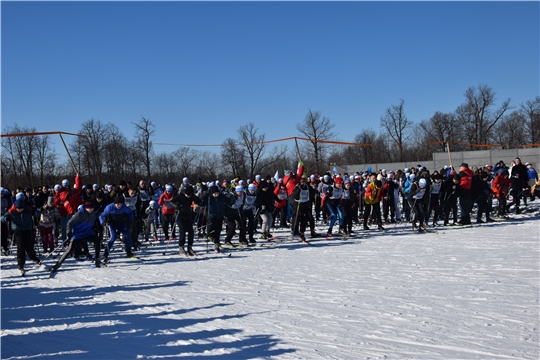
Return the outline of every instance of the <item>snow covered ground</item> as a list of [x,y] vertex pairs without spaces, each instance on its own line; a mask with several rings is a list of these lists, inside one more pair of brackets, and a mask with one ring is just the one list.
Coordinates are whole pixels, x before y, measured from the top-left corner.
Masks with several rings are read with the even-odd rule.
[[[437,233],[413,234],[405,224],[389,226],[386,232],[357,230],[357,237],[345,239],[315,239],[312,246],[293,241],[284,229],[275,232],[282,243],[253,250],[231,250],[231,257],[217,257],[213,254],[205,255],[206,241],[196,241],[196,248],[205,260],[193,260],[163,253],[165,245],[149,247],[139,255],[150,261],[123,259],[119,252],[113,253],[110,268],[90,269],[87,263],[68,258],[54,279],[44,269],[30,269],[24,278],[19,276],[14,259],[3,259],[1,291],[1,359],[150,359],[197,358],[250,359],[254,358],[313,359],[539,359],[539,259],[540,219],[537,214],[524,214],[507,221],[460,229],[439,229]],[[538,199],[528,207],[540,208]],[[55,260],[47,259],[47,265],[52,266]]]

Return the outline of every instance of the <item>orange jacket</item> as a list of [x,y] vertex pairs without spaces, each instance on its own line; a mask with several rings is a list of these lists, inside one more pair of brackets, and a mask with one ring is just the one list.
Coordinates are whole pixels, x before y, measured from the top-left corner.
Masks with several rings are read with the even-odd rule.
[[508,177],[504,178],[500,172],[495,178],[492,183],[492,189],[496,197],[505,196],[508,194],[509,189],[511,185],[510,179]]

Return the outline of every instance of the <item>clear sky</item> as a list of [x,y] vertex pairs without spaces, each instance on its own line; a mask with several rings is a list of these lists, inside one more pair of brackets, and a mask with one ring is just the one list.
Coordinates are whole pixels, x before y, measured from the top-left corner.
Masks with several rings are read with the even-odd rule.
[[[13,124],[34,127],[39,131],[78,132],[81,123],[91,118],[117,124],[129,139],[134,133],[134,123],[143,116],[153,121],[157,128],[155,142],[182,144],[220,144],[227,138],[237,138],[238,127],[254,122],[268,140],[300,135],[294,126],[303,120],[309,109],[320,112],[334,123],[340,140],[351,141],[364,129],[380,130],[380,118],[386,109],[404,99],[406,116],[416,123],[431,117],[435,111],[452,112],[464,101],[464,93],[471,85],[488,84],[497,93],[498,105],[509,97],[516,106],[539,95],[539,2],[9,2],[1,1],[1,59],[2,131]],[[156,146],[156,152],[173,151],[176,146]],[[220,151],[215,146],[197,150]]]

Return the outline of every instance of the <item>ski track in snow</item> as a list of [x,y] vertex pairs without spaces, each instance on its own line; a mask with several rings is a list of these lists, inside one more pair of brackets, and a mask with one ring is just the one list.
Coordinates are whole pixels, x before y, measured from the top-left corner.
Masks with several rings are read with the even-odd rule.
[[[406,231],[409,225],[390,226],[387,232],[355,230],[363,238],[333,239],[312,239],[313,247],[290,240],[248,251],[232,250],[230,259],[209,255],[206,261],[186,259],[173,254],[162,255],[166,244],[147,248],[140,256],[150,260],[145,262],[121,258],[118,252],[113,253],[110,268],[92,269],[69,258],[52,280],[44,270],[30,268],[24,278],[19,276],[13,259],[4,259],[2,271],[2,316],[1,323],[2,359],[160,359],[217,357],[225,359],[267,358],[298,359],[539,359],[539,257],[540,217],[521,215],[522,223],[518,225],[507,222],[453,230],[441,228],[436,234],[418,234]],[[194,248],[205,257],[206,242],[201,238]],[[287,230],[276,230],[275,234],[284,240],[288,239]],[[176,250],[176,245],[171,243],[168,250]],[[319,226],[319,234],[327,231]]]

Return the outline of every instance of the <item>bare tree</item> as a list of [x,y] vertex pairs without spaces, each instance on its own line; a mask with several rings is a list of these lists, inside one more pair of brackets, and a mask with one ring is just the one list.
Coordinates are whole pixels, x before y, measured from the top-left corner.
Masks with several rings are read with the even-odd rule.
[[56,157],[56,153],[51,146],[49,135],[45,136],[41,136],[36,139],[36,155],[35,155],[37,175],[41,184],[50,183],[54,178],[52,171],[55,167]]
[[197,158],[201,155],[199,155],[198,151],[192,149],[188,147],[180,147],[171,154],[174,156],[177,171],[178,171],[180,176],[184,177],[185,176],[189,176],[195,172],[195,165]]
[[230,167],[233,177],[238,177],[242,178],[247,176],[246,164],[245,155],[244,151],[240,148],[239,144],[232,138],[227,138],[221,147],[221,156],[223,163]]
[[322,140],[335,140],[336,134],[331,130],[336,126],[326,117],[322,117],[319,111],[314,112],[310,108],[303,121],[303,122],[296,124],[296,128],[303,137],[308,138],[311,146],[306,148],[309,155],[312,155],[315,163],[315,171],[319,172],[323,164],[324,159],[328,152],[330,145],[319,141]]
[[524,119],[524,124],[526,131],[528,134],[527,139],[525,143],[530,142],[530,144],[540,144],[540,96],[536,96],[535,99],[526,101],[525,103],[520,105],[520,111]]
[[496,99],[495,96],[496,94],[491,87],[484,85],[479,85],[478,90],[474,87],[470,87],[465,93],[466,102],[461,105],[457,108],[456,113],[469,142],[471,150],[478,148],[473,145],[489,144],[491,140],[490,131],[502,117],[507,110],[511,109],[510,104],[510,99],[505,100],[499,109],[494,109]]
[[373,162],[376,156],[375,151],[374,145],[377,139],[377,135],[375,131],[371,129],[365,129],[359,134],[355,136],[354,142],[367,145],[369,146],[351,147],[351,151],[355,156],[356,163],[361,164],[368,164]]
[[221,160],[220,156],[214,153],[207,151],[203,151],[197,159],[196,172],[203,179],[211,181],[218,179],[221,174],[221,165],[220,167]]
[[152,121],[142,116],[138,123],[131,123],[136,126],[136,131],[135,136],[136,140],[134,144],[139,151],[142,157],[142,162],[145,168],[146,172],[146,176],[149,181],[151,178],[151,163],[153,155],[153,146],[152,137],[156,131],[155,127]]
[[127,173],[126,160],[130,151],[127,139],[116,126],[110,123],[108,135],[103,145],[103,155],[104,167],[108,175],[108,181],[111,182],[117,181],[126,177]]
[[110,136],[112,124],[105,124],[98,120],[90,119],[81,124],[81,128],[78,133],[83,136],[78,137],[75,143],[71,144],[70,149],[75,161],[79,164],[78,168],[78,172],[87,175],[91,181],[95,181],[99,184],[103,177],[104,167],[105,163],[104,158],[104,147]]
[[460,135],[461,131],[461,125],[457,119],[456,115],[453,113],[444,113],[437,111],[430,119],[421,121],[419,125],[424,132],[424,136],[422,140],[429,148],[430,146],[432,152],[446,152],[446,143],[448,142],[456,144],[462,140]]
[[242,126],[238,129],[239,140],[239,144],[241,144],[246,154],[247,166],[249,174],[249,178],[253,179],[255,174],[260,168],[259,162],[264,156],[266,144],[264,142],[265,138],[265,134],[259,135],[257,133],[259,128],[256,128],[254,123],[250,123]]
[[498,145],[499,143],[503,149],[508,148],[515,148],[519,147],[526,142],[526,131],[523,125],[525,120],[523,114],[517,111],[513,111],[513,112],[503,117],[493,129],[493,137]]
[[[36,150],[38,141],[38,137],[34,135],[8,137],[4,137],[2,140],[2,146],[4,150],[2,153],[2,161],[6,155],[8,155],[18,186],[20,184],[27,184],[32,187],[34,187],[34,178]],[[35,128],[21,127],[15,125],[12,127],[6,129],[6,133],[13,134],[24,134],[37,132]]]
[[172,183],[175,176],[176,176],[175,169],[175,157],[170,153],[160,153],[155,157],[154,164],[155,168],[154,168],[153,172],[159,181],[163,182]]
[[385,129],[398,148],[398,161],[400,162],[404,161],[404,155],[405,145],[409,136],[409,132],[412,126],[412,122],[408,119],[404,111],[404,100],[401,98],[399,105],[393,105],[386,109],[384,116],[381,117],[381,127]]

